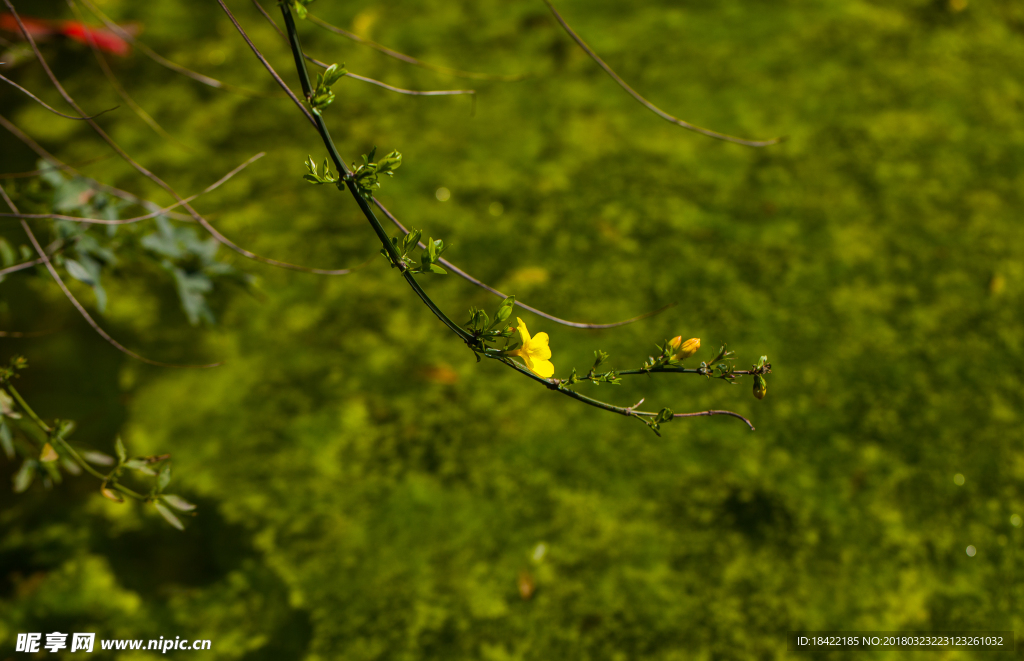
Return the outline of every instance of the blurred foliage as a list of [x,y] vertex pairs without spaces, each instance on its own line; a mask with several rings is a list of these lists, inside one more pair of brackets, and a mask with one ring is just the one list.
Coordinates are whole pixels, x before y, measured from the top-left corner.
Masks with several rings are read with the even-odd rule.
[[[1014,0],[622,2],[566,0],[558,6],[581,35],[643,95],[686,120],[743,137],[790,137],[781,145],[755,151],[689,134],[643,111],[566,38],[541,3],[482,0],[338,3],[321,0],[308,8],[320,18],[437,65],[530,77],[517,83],[460,80],[406,65],[300,22],[309,54],[403,88],[475,87],[479,98],[409,98],[345,78],[324,114],[349,162],[378,144],[401,149],[404,167],[380,195],[399,218],[447,241],[449,258],[478,277],[560,317],[601,322],[623,319],[677,300],[678,307],[629,327],[599,332],[568,329],[523,313],[532,330],[549,332],[557,374],[587,370],[596,347],[632,367],[667,336],[702,337],[711,352],[725,339],[744,365],[767,353],[775,366],[770,396],[758,402],[748,388],[669,375],[595,389],[627,406],[644,395],[680,411],[729,407],[755,420],[757,432],[722,417],[672,422],[658,438],[632,421],[555,397],[495,364],[477,364],[378,258],[351,276],[333,278],[279,270],[219,252],[217,258],[261,280],[258,289],[216,288],[193,310],[194,328],[159,263],[110,262],[102,323],[127,345],[165,362],[226,362],[214,370],[165,370],[130,361],[94,336],[42,271],[16,274],[0,284],[0,329],[48,332],[35,338],[0,338],[0,360],[21,352],[30,360],[19,387],[42,416],[78,419],[77,441],[109,453],[119,430],[136,452],[174,454],[176,490],[200,506],[182,534],[138,506],[106,501],[86,476],[16,496],[0,488],[0,646],[24,631],[96,631],[99,638],[209,637],[216,659],[782,659],[787,629],[907,630],[1018,629],[1021,623],[1020,516],[1024,509],[1021,421],[1024,374],[1024,9]],[[101,8],[119,21],[141,24],[143,41],[176,62],[264,95],[254,98],[206,88],[135,55],[110,61],[126,90],[187,148],[165,141],[124,107],[97,120],[136,158],[190,195],[259,150],[269,156],[195,204],[222,232],[256,253],[321,268],[359,266],[381,247],[349,198],[302,181],[304,159],[324,157],[317,136],[276,88],[214,3],[104,1]],[[3,88],[0,112],[72,164],[110,153],[82,123],[61,120]],[[45,52],[70,91],[92,113],[120,102],[83,46],[53,42]],[[286,45],[250,4],[231,7],[286,80],[298,87]],[[432,296],[458,319],[469,306],[493,309],[498,301],[453,276],[424,280]],[[170,199],[114,157],[83,166],[89,175],[165,204]],[[11,75],[53,105],[65,109],[37,66],[23,62]],[[3,132],[3,172],[31,171],[36,155]],[[66,4],[42,0],[17,5],[42,18],[69,18]],[[15,221],[0,230],[13,247],[25,242]],[[92,310],[89,285],[72,283]],[[151,221],[144,230],[173,242]]]

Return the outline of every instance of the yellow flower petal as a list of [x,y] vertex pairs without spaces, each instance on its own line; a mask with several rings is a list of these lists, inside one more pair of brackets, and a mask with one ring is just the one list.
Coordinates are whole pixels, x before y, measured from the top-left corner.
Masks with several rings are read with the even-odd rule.
[[547,360],[534,360],[530,366],[530,369],[543,378],[551,378],[554,373],[554,364]]
[[541,332],[534,336],[530,343],[530,352],[533,357],[537,359],[544,360],[550,359],[552,354],[549,345],[549,335],[545,332]]
[[527,327],[525,323],[522,319],[517,317],[518,328],[524,348],[527,346],[531,339]]

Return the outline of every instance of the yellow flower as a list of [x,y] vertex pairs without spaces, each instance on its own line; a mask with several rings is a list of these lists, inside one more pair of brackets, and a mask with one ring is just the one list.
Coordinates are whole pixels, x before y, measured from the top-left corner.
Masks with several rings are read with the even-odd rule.
[[546,332],[541,332],[531,338],[526,325],[521,318],[517,317],[518,327],[522,342],[522,347],[508,352],[508,355],[521,357],[531,371],[544,378],[551,378],[554,373],[554,366],[549,360],[552,354],[549,345],[549,338]]
[[697,352],[700,347],[700,338],[692,338],[683,343],[680,335],[669,341],[669,348],[674,351],[672,358],[676,360],[682,360],[688,358]]

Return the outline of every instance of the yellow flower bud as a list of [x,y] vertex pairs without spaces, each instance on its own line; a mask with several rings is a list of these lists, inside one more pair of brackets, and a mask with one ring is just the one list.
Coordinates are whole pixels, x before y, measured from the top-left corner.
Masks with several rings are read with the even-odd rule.
[[700,338],[693,338],[681,343],[676,343],[682,336],[678,336],[670,342],[670,345],[675,351],[672,357],[675,360],[683,360],[692,356],[700,349]]
[[671,339],[668,344],[668,348],[674,351],[678,350],[682,343],[681,334]]
[[753,394],[759,401],[765,397],[767,389],[767,384],[762,375],[758,374],[754,375]]

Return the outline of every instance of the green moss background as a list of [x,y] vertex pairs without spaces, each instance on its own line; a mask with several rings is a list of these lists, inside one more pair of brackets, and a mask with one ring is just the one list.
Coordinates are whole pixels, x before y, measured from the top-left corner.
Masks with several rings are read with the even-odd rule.
[[[640,400],[681,411],[728,407],[753,419],[757,432],[728,417],[673,422],[657,437],[635,421],[585,407],[464,350],[376,254],[379,245],[348,195],[302,182],[305,155],[326,156],[317,136],[270,80],[214,2],[104,2],[100,6],[118,21],[140,23],[144,41],[173,61],[268,96],[252,98],[206,88],[135,55],[111,63],[125,87],[185,148],[162,139],[123,106],[99,120],[122,146],[182,192],[198,191],[259,150],[269,155],[196,205],[233,240],[260,254],[325,269],[370,264],[346,278],[303,275],[220,254],[260,280],[254,292],[226,284],[211,298],[217,324],[190,327],[166,273],[128,260],[105,284],[110,298],[102,323],[125,344],[159,360],[226,363],[213,370],[167,370],[132,362],[95,336],[41,271],[0,282],[0,321],[5,329],[57,331],[34,339],[0,339],[0,359],[22,352],[31,363],[19,385],[43,416],[78,419],[75,441],[110,452],[117,432],[135,453],[173,453],[176,491],[201,505],[181,534],[147,510],[105,501],[91,478],[74,478],[52,491],[0,492],[0,658],[14,658],[14,635],[27,631],[95,631],[100,638],[209,637],[213,651],[168,653],[168,658],[256,659],[784,659],[787,630],[1022,630],[1021,531],[1010,518],[1024,513],[1024,312],[1024,6],[1011,0],[561,2],[563,15],[603,57],[652,102],[696,124],[747,137],[788,136],[782,145],[755,150],[690,134],[644,111],[572,44],[539,1],[460,0],[318,1],[310,9],[326,20],[441,66],[530,77],[513,83],[458,79],[405,65],[302,22],[301,35],[311,54],[395,85],[420,89],[475,87],[480,98],[407,98],[347,79],[326,116],[344,157],[398,148],[406,161],[379,196],[402,220],[454,245],[447,258],[531,305],[573,320],[614,322],[676,301],[668,312],[624,328],[598,332],[570,329],[521,312],[533,332],[548,331],[558,376],[589,367],[593,349],[609,350],[613,367],[636,367],[666,336],[702,337],[706,349],[727,340],[744,368],[766,353],[775,367],[763,402],[742,387],[668,375],[595,390],[623,406]],[[0,111],[68,163],[110,153],[85,125],[55,118],[8,88],[0,90]],[[121,103],[84,47],[53,43],[45,51],[61,78],[90,112]],[[298,88],[287,47],[250,4],[234,0],[230,6],[288,82]],[[431,295],[459,321],[471,305],[493,308],[499,300],[452,276],[425,280]],[[171,199],[114,157],[82,167],[90,175],[162,202]],[[5,133],[0,136],[0,171],[32,170],[36,155]],[[8,74],[55,105],[60,102],[37,66],[25,63]],[[70,19],[66,4],[18,1],[25,14]],[[537,587],[529,600],[516,587],[524,571]],[[15,244],[25,241],[10,219],[0,229]],[[18,466],[0,459],[4,484]]]

